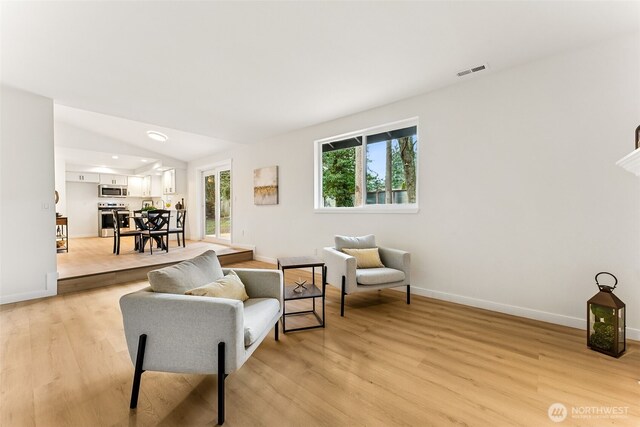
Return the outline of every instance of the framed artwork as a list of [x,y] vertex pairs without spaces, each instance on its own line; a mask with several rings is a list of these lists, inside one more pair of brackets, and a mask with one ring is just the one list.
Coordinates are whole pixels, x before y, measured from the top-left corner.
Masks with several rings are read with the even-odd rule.
[[278,204],[278,166],[272,166],[256,169],[254,171],[254,205],[274,205]]

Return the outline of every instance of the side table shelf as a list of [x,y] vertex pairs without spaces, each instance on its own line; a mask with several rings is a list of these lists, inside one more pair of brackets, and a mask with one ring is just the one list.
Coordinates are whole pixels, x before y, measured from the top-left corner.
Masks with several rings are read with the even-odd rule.
[[[278,268],[282,270],[284,276],[286,269],[312,267],[312,281],[300,292],[293,290],[300,287],[295,285],[285,286],[284,293],[284,303],[282,319],[282,329],[284,333],[325,327],[325,303],[326,281],[326,267],[323,260],[317,257],[293,257],[289,258],[278,258]],[[305,327],[286,329],[286,320],[287,316],[300,315],[304,314],[313,314],[318,321],[317,325]],[[312,299],[312,309],[292,312],[286,312],[286,306],[287,301],[300,300],[302,299]],[[320,289],[315,283],[315,268],[319,266],[322,270],[322,283]],[[316,298],[321,298],[322,312],[321,317],[316,309]]]
[[63,216],[61,217],[56,217],[56,246],[57,252],[68,252],[69,247],[68,230],[68,218]]

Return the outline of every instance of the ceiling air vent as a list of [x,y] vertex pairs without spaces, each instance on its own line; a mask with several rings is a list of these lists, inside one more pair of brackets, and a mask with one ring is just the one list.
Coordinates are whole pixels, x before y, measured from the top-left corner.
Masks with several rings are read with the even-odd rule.
[[457,73],[457,77],[462,77],[466,75],[482,71],[488,68],[487,64],[483,64],[469,69],[463,70]]

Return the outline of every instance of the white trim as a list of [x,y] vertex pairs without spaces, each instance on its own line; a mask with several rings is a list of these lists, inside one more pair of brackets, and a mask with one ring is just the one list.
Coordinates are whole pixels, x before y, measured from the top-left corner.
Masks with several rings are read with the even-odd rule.
[[56,288],[51,290],[42,290],[4,296],[0,296],[0,305],[19,302],[29,300],[47,297],[56,296],[57,292]]
[[[411,285],[411,293],[414,294],[436,299],[489,310],[507,314],[536,320],[584,330],[586,330],[586,319],[580,318],[553,313],[495,302],[423,288]],[[626,338],[640,341],[640,329],[626,327]],[[395,291],[405,292],[405,288],[399,288]]]
[[637,176],[640,176],[640,147],[632,152],[616,162],[616,166],[617,165],[632,173]]
[[254,250],[254,258],[255,260],[263,262],[277,265],[277,258],[266,257],[264,256],[256,255]]
[[[392,214],[414,214],[419,212],[419,209],[416,204],[396,205],[378,205],[374,208],[372,205],[355,207],[340,207],[318,208],[314,209],[314,213],[329,214],[333,214],[337,213],[344,214]],[[402,208],[398,206],[407,206]]]

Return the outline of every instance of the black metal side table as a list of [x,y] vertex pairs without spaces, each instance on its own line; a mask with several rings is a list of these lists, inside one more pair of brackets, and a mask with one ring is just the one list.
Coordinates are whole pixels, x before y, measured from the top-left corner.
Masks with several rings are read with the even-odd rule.
[[[285,286],[284,293],[284,302],[282,322],[283,333],[319,328],[325,328],[325,302],[326,280],[326,266],[321,258],[313,256],[298,257],[278,258],[278,269],[282,270],[284,276],[286,269],[308,268],[312,267],[312,283],[305,286],[295,285]],[[299,315],[303,314],[313,314],[318,321],[318,325],[290,329],[286,329],[286,316]],[[312,299],[313,309],[286,313],[286,302],[301,299]],[[322,270],[322,287],[318,288],[315,283],[315,268],[319,266]],[[322,316],[321,318],[316,310],[316,298],[321,298],[322,304]]]

